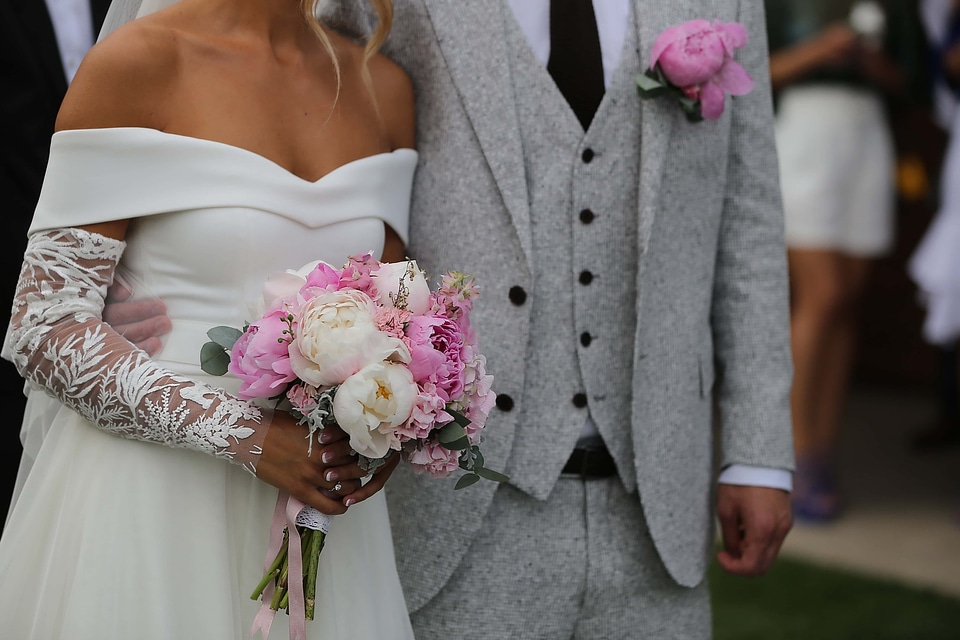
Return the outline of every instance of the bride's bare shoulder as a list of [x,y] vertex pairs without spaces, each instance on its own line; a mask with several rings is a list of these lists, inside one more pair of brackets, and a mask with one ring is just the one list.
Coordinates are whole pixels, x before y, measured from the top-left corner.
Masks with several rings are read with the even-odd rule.
[[149,16],[122,26],[92,48],[83,61],[65,97],[57,121],[57,130],[135,126],[163,129],[164,104],[179,74],[181,51],[181,37],[178,31],[162,20],[154,20]]

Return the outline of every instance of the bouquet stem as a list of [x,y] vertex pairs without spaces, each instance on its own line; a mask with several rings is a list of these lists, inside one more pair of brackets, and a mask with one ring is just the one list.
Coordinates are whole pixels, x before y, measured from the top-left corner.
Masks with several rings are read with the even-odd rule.
[[326,534],[321,531],[312,531],[310,542],[306,556],[307,560],[307,567],[304,579],[305,583],[304,594],[305,592],[305,615],[308,620],[314,620],[316,597],[316,585],[319,561],[320,554],[324,545]]
[[[304,562],[303,575],[292,578],[302,580],[304,585],[305,615],[308,620],[314,620],[316,599],[316,586],[320,553],[324,545],[326,534],[322,531],[298,526],[301,537],[301,551]],[[287,608],[289,599],[289,532],[285,529],[282,543],[276,557],[251,595],[251,600],[258,600],[271,582],[276,586],[270,604],[270,609],[277,611]]]

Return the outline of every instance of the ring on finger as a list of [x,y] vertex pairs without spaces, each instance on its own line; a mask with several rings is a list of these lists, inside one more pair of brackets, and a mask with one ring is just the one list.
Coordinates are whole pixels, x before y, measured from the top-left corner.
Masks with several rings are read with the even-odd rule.
[[332,490],[333,492],[338,493],[343,489],[343,487],[342,483],[338,481],[334,486]]

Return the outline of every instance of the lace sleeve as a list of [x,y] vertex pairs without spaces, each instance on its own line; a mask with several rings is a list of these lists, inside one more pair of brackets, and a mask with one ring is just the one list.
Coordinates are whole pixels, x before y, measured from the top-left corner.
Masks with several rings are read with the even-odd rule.
[[255,474],[257,461],[270,419],[270,412],[219,390],[164,369],[101,320],[106,292],[126,243],[78,229],[60,229],[33,235],[29,241],[15,297],[4,352],[23,375],[106,432],[122,437],[200,451],[240,464]]

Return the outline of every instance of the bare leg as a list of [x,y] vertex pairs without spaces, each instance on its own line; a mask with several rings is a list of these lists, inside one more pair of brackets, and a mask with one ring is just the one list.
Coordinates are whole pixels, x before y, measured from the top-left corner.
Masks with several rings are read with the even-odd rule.
[[830,342],[828,338],[843,307],[842,256],[834,251],[797,250],[788,252],[790,270],[792,301],[791,318],[792,344],[795,372],[791,401],[794,424],[795,444],[799,460],[823,453],[822,430],[818,426],[819,413],[818,408],[823,400],[820,378],[825,367],[825,354]]
[[867,259],[841,255],[839,259],[842,296],[834,320],[824,337],[824,348],[817,377],[819,388],[819,404],[812,409],[815,413],[814,436],[815,448],[826,453],[829,460],[836,448],[839,436],[842,415],[850,381],[851,372],[859,336],[859,304],[870,270],[871,262]]

